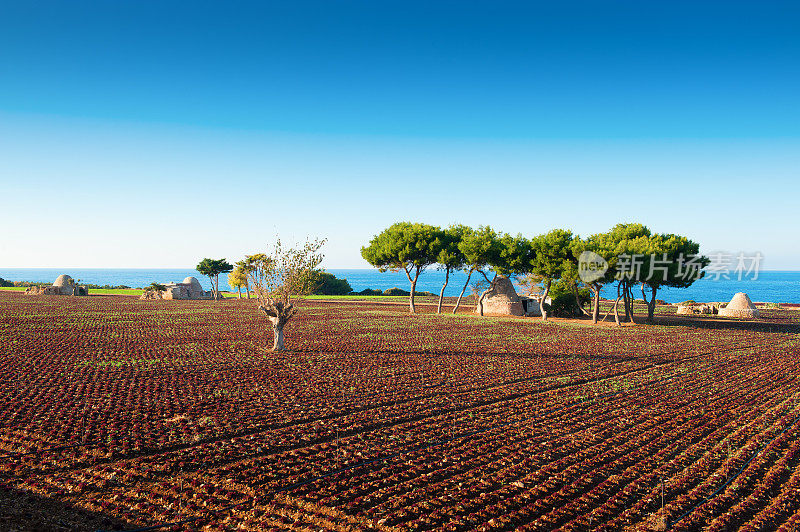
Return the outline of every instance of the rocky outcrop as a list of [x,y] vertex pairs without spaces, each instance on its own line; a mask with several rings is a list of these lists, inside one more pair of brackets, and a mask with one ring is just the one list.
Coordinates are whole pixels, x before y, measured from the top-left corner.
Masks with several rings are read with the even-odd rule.
[[485,295],[476,308],[476,313],[481,313],[481,306],[483,306],[483,315],[506,315],[523,316],[525,313],[521,299],[517,294],[511,281],[506,276],[497,276],[491,287]]

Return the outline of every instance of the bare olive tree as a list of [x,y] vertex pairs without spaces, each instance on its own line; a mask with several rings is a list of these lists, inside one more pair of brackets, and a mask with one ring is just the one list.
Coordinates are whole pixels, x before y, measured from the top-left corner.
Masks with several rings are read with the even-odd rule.
[[292,296],[309,294],[314,288],[314,284],[317,277],[317,268],[324,258],[319,251],[326,240],[307,241],[301,248],[285,248],[278,237],[271,252],[252,255],[245,257],[245,271],[258,300],[258,308],[265,314],[272,325],[274,334],[273,351],[284,351],[284,326],[299,311],[291,301]]

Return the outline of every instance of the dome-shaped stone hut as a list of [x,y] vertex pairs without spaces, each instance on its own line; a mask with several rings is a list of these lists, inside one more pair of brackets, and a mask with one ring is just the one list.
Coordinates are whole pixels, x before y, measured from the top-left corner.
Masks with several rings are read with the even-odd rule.
[[186,285],[189,292],[189,299],[201,298],[205,297],[206,294],[197,278],[192,276],[188,276],[182,281],[181,285]]
[[190,276],[184,279],[181,283],[169,283],[165,285],[166,289],[158,295],[161,297],[143,297],[143,299],[168,299],[172,300],[203,299],[212,299],[211,293],[204,290],[197,278]]
[[71,294],[71,288],[74,282],[70,275],[63,274],[58,276],[52,286],[60,288],[65,288],[69,287]]
[[740,292],[735,294],[730,302],[726,307],[719,309],[719,315],[724,316],[744,318],[755,318],[760,317],[760,313],[747,294]]
[[75,282],[69,275],[63,274],[57,277],[52,286],[44,287],[29,287],[24,294],[33,295],[75,295],[84,296],[88,295],[88,288],[85,286],[78,286]]
[[497,276],[493,283],[493,285],[476,308],[476,312],[480,314],[482,309],[484,315],[508,315],[523,316],[525,313],[521,299],[516,292],[512,283],[506,276]]

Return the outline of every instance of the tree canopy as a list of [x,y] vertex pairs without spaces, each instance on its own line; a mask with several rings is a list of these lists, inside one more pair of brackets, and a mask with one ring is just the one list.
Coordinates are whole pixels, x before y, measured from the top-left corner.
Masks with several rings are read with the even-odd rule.
[[470,230],[468,227],[461,225],[452,225],[440,232],[439,241],[436,258],[439,268],[445,271],[445,280],[440,291],[437,307],[437,313],[441,313],[444,292],[449,282],[451,272],[464,268],[466,260],[465,256],[459,248],[459,244],[463,238]]
[[273,326],[274,340],[273,351],[284,351],[284,326],[298,312],[297,308],[291,301],[292,296],[309,294],[313,289],[319,273],[318,268],[324,258],[320,250],[326,240],[308,240],[302,247],[285,247],[279,238],[269,253],[260,253],[247,256],[244,260],[244,266],[248,279],[259,301],[259,308],[266,316]]
[[237,262],[235,267],[232,272],[228,273],[228,283],[231,288],[237,289],[238,294],[238,298],[241,298],[241,289],[248,286],[247,275],[243,266],[243,265]]
[[531,241],[532,250],[530,268],[531,272],[541,278],[544,289],[540,301],[540,307],[543,321],[547,319],[547,312],[544,306],[544,302],[547,298],[553,282],[558,280],[572,270],[572,266],[575,262],[575,258],[572,252],[572,242],[574,238],[571,231],[563,229],[554,229],[549,232],[535,237]]
[[[571,291],[575,299],[575,308],[590,315],[596,323],[599,317],[600,293],[606,285],[616,283],[617,295],[613,309],[615,319],[619,322],[618,303],[623,299],[626,319],[633,320],[633,302],[632,287],[639,283],[648,306],[648,319],[652,319],[656,291],[662,286],[686,287],[702,276],[701,270],[710,262],[699,254],[699,245],[683,236],[670,234],[654,234],[642,223],[619,223],[607,231],[582,238],[565,229],[556,229],[531,237],[499,233],[489,226],[480,226],[476,229],[461,225],[453,225],[445,229],[423,223],[397,222],[372,238],[369,245],[361,248],[362,257],[381,270],[404,271],[411,284],[410,307],[414,313],[414,295],[420,274],[427,268],[435,264],[445,272],[445,281],[440,291],[437,312],[441,312],[444,293],[453,271],[462,270],[468,275],[453,309],[455,314],[474,273],[478,272],[485,281],[478,300],[479,310],[483,298],[493,287],[498,276],[526,276],[528,282],[542,285],[540,305],[543,319],[547,319],[547,307],[543,304],[553,284],[560,281],[561,301]],[[583,309],[581,284],[593,293],[591,315]],[[685,274],[686,268],[694,268],[695,276]],[[651,301],[646,300],[645,288],[651,291]]]
[[217,259],[205,258],[197,265],[196,270],[200,273],[209,277],[212,285],[212,294],[215,299],[220,299],[219,284],[219,274],[233,271],[233,266],[224,259]]
[[361,255],[367,262],[383,271],[391,270],[396,271],[403,270],[411,285],[409,300],[410,312],[415,313],[414,296],[417,282],[421,273],[429,266],[436,263],[441,246],[443,235],[442,230],[435,226],[421,223],[399,222],[392,225],[374,237],[367,246],[361,248]]

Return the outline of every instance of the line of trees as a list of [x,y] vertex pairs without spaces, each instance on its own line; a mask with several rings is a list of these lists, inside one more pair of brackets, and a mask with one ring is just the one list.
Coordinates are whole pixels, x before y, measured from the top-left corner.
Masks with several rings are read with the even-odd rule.
[[[702,270],[710,261],[699,254],[699,245],[682,235],[653,233],[640,223],[619,223],[609,231],[582,238],[565,229],[556,229],[529,239],[519,234],[515,236],[496,232],[490,226],[481,226],[475,229],[462,225],[453,225],[446,228],[420,223],[398,222],[385,229],[361,249],[362,258],[381,271],[404,271],[410,283],[409,308],[412,313],[416,311],[414,297],[418,280],[426,269],[435,267],[445,272],[445,280],[439,295],[437,312],[441,312],[443,296],[452,272],[460,270],[468,275],[452,313],[457,311],[470,280],[475,275],[481,275],[489,286],[478,297],[478,310],[482,314],[483,300],[500,276],[529,276],[541,283],[539,299],[543,321],[549,316],[544,304],[554,283],[567,287],[574,295],[578,307],[596,323],[600,320],[600,292],[606,286],[616,283],[617,297],[612,308],[616,322],[620,324],[619,302],[623,302],[625,321],[633,321],[633,290],[638,284],[647,307],[647,320],[652,322],[658,290],[663,287],[687,287],[703,275]],[[607,269],[591,279],[582,280],[580,258],[588,252],[606,263]],[[592,296],[591,313],[584,309],[579,293],[582,288],[588,289]],[[691,257],[698,274],[687,276],[683,266],[686,257]],[[625,257],[635,257],[635,269],[621,268]],[[638,272],[651,273],[645,277]]]

